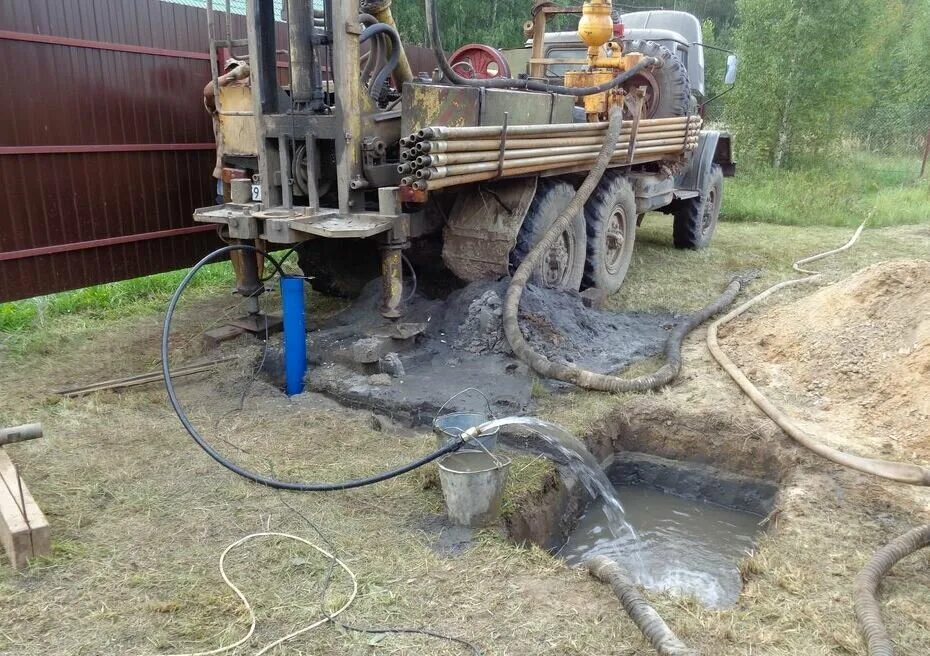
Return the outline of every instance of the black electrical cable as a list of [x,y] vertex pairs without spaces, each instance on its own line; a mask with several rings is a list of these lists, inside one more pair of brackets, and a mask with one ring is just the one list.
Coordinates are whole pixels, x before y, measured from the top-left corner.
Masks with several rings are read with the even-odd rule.
[[660,61],[652,57],[645,57],[629,69],[620,73],[611,80],[596,86],[582,87],[568,87],[560,85],[554,85],[539,80],[506,78],[474,79],[464,78],[455,71],[448,61],[442,48],[436,0],[425,0],[425,7],[428,37],[435,56],[445,78],[455,85],[488,88],[520,89],[577,96],[593,95],[614,89],[647,67],[661,65]]
[[161,347],[162,368],[166,390],[171,404],[183,426],[197,444],[214,460],[231,471],[254,482],[273,488],[297,491],[336,491],[360,487],[387,480],[413,470],[461,448],[466,442],[460,438],[425,456],[407,464],[372,476],[335,483],[299,482],[284,481],[250,471],[232,462],[212,447],[193,425],[178,399],[172,380],[169,362],[169,342],[172,320],[179,301],[183,293],[200,269],[222,256],[235,251],[245,251],[260,254],[272,263],[278,273],[284,275],[280,263],[265,251],[250,244],[232,244],[213,251],[194,265],[183,279],[172,297],[167,309],[163,327]]

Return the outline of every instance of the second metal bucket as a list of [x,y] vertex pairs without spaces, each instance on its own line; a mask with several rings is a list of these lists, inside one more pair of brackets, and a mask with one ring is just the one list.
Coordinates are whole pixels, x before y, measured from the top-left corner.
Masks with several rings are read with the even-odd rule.
[[[437,416],[433,422],[433,431],[437,437],[437,448],[441,448],[455,439],[468,429],[478,426],[489,421],[489,417],[482,413],[458,412]],[[499,427],[498,427],[476,439],[488,451],[492,452],[496,449]]]
[[450,520],[457,525],[475,528],[485,526],[495,521],[500,513],[504,489],[509,473],[511,460],[505,456],[496,455],[482,451],[463,450],[447,455],[438,463],[441,486]]

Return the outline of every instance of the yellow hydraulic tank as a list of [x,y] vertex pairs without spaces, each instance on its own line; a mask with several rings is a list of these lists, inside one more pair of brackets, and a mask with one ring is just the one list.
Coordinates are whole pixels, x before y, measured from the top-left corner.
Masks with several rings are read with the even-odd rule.
[[581,18],[578,25],[578,34],[581,40],[590,48],[598,48],[609,41],[613,36],[612,6],[610,0],[590,0],[583,5]]

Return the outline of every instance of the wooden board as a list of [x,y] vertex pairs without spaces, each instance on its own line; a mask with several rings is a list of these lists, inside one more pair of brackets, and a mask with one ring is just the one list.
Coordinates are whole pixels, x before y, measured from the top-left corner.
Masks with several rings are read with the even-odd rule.
[[256,122],[252,114],[253,110],[251,88],[244,84],[231,84],[220,89],[219,100],[220,111],[219,122],[225,155],[254,156],[258,152]]
[[50,535],[50,528],[44,515],[36,503],[25,484],[18,479],[15,467],[7,454],[0,447],[0,542],[6,551],[12,565],[16,569],[24,568],[32,557],[51,554]]

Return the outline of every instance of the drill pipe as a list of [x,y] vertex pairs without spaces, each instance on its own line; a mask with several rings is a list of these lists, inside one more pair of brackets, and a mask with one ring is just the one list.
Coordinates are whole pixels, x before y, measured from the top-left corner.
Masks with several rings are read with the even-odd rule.
[[[420,139],[445,140],[475,138],[499,138],[503,133],[504,126],[495,126],[463,127],[432,126],[418,130],[417,135]],[[545,135],[551,133],[606,132],[608,123],[603,122],[595,123],[578,123],[507,126],[506,136]],[[701,121],[700,117],[670,117],[655,119],[644,119],[640,121],[640,130],[649,127],[663,125],[675,125],[693,121]],[[623,129],[633,126],[633,120],[623,121]]]
[[[511,159],[505,159],[502,164],[496,160],[419,169],[415,172],[418,179],[433,179],[489,171],[517,169],[538,164],[544,168],[554,168],[552,164],[592,161],[600,149],[596,148],[577,153],[555,154],[545,154],[541,156]],[[680,140],[674,140],[673,144],[648,146],[636,149],[635,154],[679,153],[683,145],[687,151],[694,147],[697,143],[697,139],[690,139],[684,143]],[[622,156],[626,158],[628,147],[617,147],[615,157]]]
[[[505,169],[499,176],[497,170],[467,174],[427,180],[423,179],[412,181],[413,189],[433,191],[459,185],[499,178],[514,177],[544,172],[551,173],[563,168],[568,169],[579,168],[591,162],[592,158],[572,163],[564,163],[559,167],[554,167],[545,160],[541,160],[542,163],[515,169]],[[638,151],[632,160],[627,160],[626,153],[619,153],[610,161],[613,166],[634,164],[655,161],[654,153],[643,153]],[[666,154],[676,154],[680,151],[674,151]],[[645,157],[637,157],[641,154]]]
[[[442,154],[422,155],[413,160],[415,168],[433,167],[483,162],[497,162],[500,156],[500,150],[486,150],[482,151]],[[600,147],[599,143],[589,145],[566,145],[558,147],[544,147],[532,149],[505,149],[503,155],[505,160],[511,159],[537,157],[544,157],[565,154],[596,152]],[[673,138],[657,139],[641,139],[636,142],[638,147],[673,146],[682,146],[686,141],[681,135],[677,135]],[[630,143],[628,139],[617,142],[617,148],[628,148]],[[688,137],[687,141],[691,141],[692,137]]]
[[[535,138],[509,139],[504,143],[506,149],[522,149],[539,148],[549,146],[599,145],[603,143],[603,135],[594,135]],[[424,153],[465,152],[495,150],[500,148],[501,140],[429,141],[419,143],[422,147],[417,149],[415,145],[407,149]],[[637,137],[662,138],[683,138],[684,130],[680,129],[673,130],[667,129],[638,131]],[[631,131],[627,130],[622,133],[620,140],[624,140],[631,135]]]

